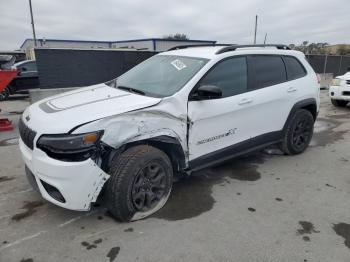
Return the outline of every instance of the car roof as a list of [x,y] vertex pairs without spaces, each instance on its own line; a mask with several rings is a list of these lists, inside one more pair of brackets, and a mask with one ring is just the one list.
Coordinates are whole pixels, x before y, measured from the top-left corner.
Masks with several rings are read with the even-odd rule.
[[278,49],[274,47],[250,47],[238,48],[233,51],[229,51],[219,54],[215,53],[226,46],[206,46],[204,47],[189,47],[187,48],[168,51],[162,53],[159,55],[171,55],[191,57],[204,58],[209,59],[213,59],[219,57],[236,55],[253,54],[271,54],[288,55],[300,57],[305,55],[301,51]]

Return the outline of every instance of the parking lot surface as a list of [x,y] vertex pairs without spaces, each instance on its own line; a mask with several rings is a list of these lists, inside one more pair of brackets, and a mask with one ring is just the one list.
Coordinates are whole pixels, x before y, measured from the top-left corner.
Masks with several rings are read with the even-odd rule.
[[326,91],[321,92],[322,101],[320,113],[315,126],[315,132],[311,145],[304,154],[293,156],[284,156],[274,148],[229,161],[222,165],[197,172],[193,177],[175,183],[171,197],[165,207],[151,218],[131,223],[119,223],[109,216],[103,206],[94,206],[90,212],[76,212],[63,209],[48,202],[31,189],[24,174],[24,167],[18,147],[18,135],[17,122],[24,108],[29,105],[28,98],[18,97],[0,103],[1,116],[12,119],[16,127],[14,131],[0,132],[0,261],[8,262],[15,261],[35,262],[42,261],[163,261],[259,261],[263,262],[292,261],[350,261],[350,108],[339,109],[332,106]]

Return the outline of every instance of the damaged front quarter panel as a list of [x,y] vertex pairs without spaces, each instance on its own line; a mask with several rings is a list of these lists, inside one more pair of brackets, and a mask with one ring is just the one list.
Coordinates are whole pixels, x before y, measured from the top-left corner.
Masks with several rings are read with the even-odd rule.
[[167,98],[157,105],[139,110],[137,110],[105,118],[89,123],[78,128],[73,132],[78,133],[88,132],[94,130],[104,130],[104,134],[101,140],[103,143],[115,149],[119,148],[126,144],[139,141],[146,140],[162,136],[171,137],[177,140],[181,146],[185,156],[188,156],[187,141],[187,119],[186,108],[182,108],[175,98]]

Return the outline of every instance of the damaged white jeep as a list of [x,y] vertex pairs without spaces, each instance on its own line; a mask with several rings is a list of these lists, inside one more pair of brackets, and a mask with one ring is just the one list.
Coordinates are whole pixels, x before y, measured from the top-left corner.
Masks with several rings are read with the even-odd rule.
[[285,154],[299,154],[306,149],[312,137],[314,124],[319,108],[319,86],[316,75],[301,53],[280,45],[230,46],[211,46],[181,47],[153,56],[116,79],[104,84],[90,86],[42,100],[28,107],[23,114],[19,123],[20,136],[19,145],[25,162],[27,177],[31,184],[47,200],[62,207],[74,210],[89,210],[91,205],[103,191],[102,201],[117,220],[126,221],[141,219],[159,210],[166,202],[170,194],[174,176],[191,172],[273,144],[278,144]]

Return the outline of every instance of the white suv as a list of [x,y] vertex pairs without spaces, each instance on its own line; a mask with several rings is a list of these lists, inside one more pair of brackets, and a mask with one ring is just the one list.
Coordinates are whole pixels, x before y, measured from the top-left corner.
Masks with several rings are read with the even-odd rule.
[[350,101],[350,71],[345,74],[341,76],[336,77],[333,81],[332,85],[329,89],[329,96],[330,94],[332,104],[337,107],[345,107]]
[[166,202],[171,192],[173,176],[191,172],[273,144],[278,144],[287,155],[299,154],[306,149],[312,137],[314,124],[319,108],[319,86],[316,75],[303,54],[281,45],[229,46],[184,46],[153,56],[116,79],[106,83],[83,88],[39,101],[26,109],[19,123],[20,135],[19,145],[25,162],[27,176],[33,187],[37,189],[45,199],[59,206],[74,210],[88,210],[103,189],[101,198],[111,213],[120,221],[131,221],[145,217],[159,210]]

